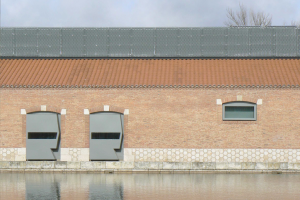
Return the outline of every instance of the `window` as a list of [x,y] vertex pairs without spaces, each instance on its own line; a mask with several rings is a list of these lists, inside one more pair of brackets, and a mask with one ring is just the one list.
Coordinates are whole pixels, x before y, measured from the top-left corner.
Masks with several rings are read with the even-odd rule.
[[28,135],[28,139],[56,139],[57,133],[55,132],[56,133],[48,132],[41,132],[43,133],[35,132],[29,132]]
[[222,105],[223,107],[223,120],[227,120],[238,121],[242,120],[247,121],[255,121],[256,119],[256,104],[247,102],[230,102]]
[[120,139],[120,133],[94,133],[93,131],[92,136],[91,140],[92,139]]

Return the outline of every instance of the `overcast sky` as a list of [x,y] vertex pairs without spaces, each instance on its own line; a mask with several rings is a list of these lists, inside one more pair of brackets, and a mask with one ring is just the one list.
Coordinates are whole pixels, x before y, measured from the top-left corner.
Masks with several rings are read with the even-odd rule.
[[226,16],[226,8],[238,9],[239,2],[248,8],[257,11],[263,11],[273,16],[272,25],[290,25],[291,21],[300,21],[300,0],[1,0],[1,26],[4,27],[198,27],[225,26]]

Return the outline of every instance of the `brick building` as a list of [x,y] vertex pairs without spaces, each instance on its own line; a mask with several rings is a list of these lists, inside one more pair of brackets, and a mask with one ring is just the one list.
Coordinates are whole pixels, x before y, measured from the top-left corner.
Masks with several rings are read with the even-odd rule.
[[[117,29],[106,29],[92,30],[80,29],[2,29],[5,41],[1,40],[0,83],[0,160],[6,161],[39,160],[83,161],[96,160],[196,162],[300,162],[300,94],[299,90],[300,70],[298,29],[291,27],[262,28],[249,28],[191,29],[189,34],[186,29],[140,29]],[[60,35],[52,34],[56,30]],[[12,42],[8,43],[10,36]]]

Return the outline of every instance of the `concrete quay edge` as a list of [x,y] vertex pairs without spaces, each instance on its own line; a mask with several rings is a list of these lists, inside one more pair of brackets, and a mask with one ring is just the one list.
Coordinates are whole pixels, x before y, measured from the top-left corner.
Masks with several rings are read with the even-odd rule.
[[8,173],[12,172],[29,173],[272,173],[276,174],[283,173],[300,173],[300,163],[276,162],[140,162],[108,161],[88,161],[84,162],[54,161],[0,161],[0,173]]

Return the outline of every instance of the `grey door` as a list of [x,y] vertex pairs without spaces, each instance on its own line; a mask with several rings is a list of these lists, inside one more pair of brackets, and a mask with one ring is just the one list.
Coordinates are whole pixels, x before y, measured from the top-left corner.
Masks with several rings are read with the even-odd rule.
[[101,112],[97,113],[90,114],[90,160],[123,160],[123,121],[124,116],[120,113],[108,112]]
[[48,112],[36,112],[34,113],[30,113],[26,115],[26,160],[60,160],[60,114],[56,113]]

